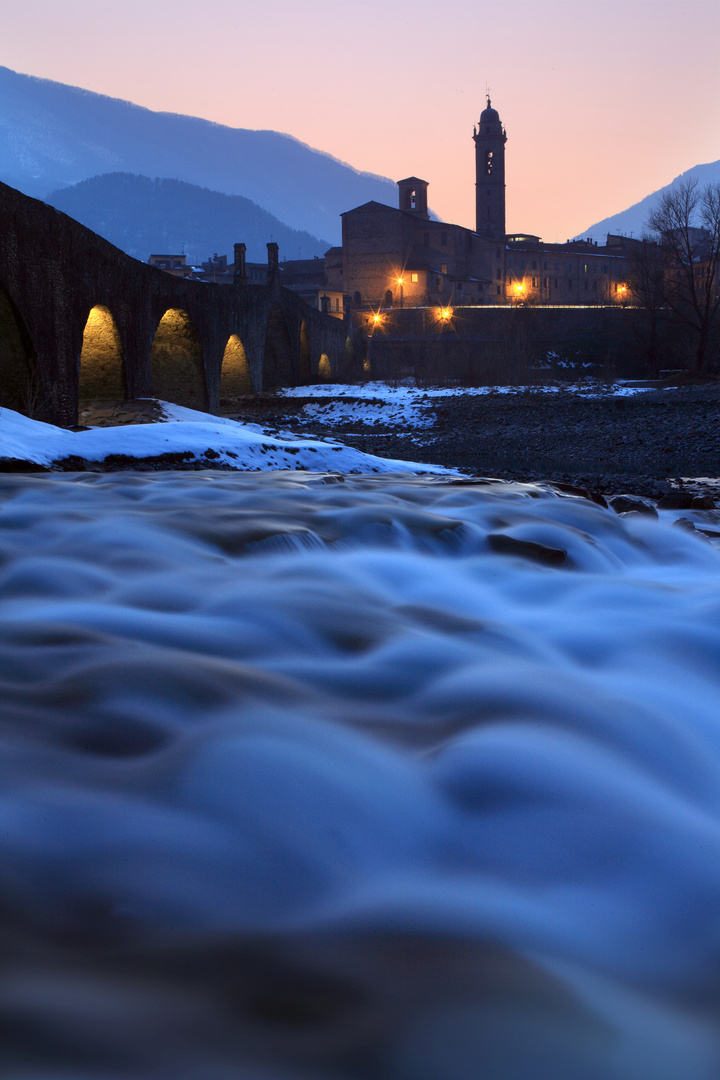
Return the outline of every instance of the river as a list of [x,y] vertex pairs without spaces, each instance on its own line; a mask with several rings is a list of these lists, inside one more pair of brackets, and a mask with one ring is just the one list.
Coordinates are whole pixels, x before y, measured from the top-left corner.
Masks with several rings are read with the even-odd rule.
[[640,515],[624,516],[546,487],[433,477],[276,473],[234,474],[195,472],[0,476],[1,896],[5,961],[0,986],[3,1075],[40,1080],[239,1080],[716,1080],[720,1067],[717,1015],[720,992],[720,553],[702,537]]

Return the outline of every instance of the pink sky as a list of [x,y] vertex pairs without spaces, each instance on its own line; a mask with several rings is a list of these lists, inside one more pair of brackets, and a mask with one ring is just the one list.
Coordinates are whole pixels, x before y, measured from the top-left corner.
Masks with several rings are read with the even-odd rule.
[[0,0],[0,65],[122,98],[153,109],[191,114],[236,127],[265,128],[286,132],[359,168],[398,179],[413,174],[430,181],[430,204],[443,219],[474,225],[474,166],[472,128],[483,106],[486,82],[508,132],[507,155],[508,230],[536,232],[548,241],[563,240],[608,215],[621,211],[691,167],[720,158],[720,6],[716,0],[627,0],[496,0],[492,4],[471,0],[153,0]]

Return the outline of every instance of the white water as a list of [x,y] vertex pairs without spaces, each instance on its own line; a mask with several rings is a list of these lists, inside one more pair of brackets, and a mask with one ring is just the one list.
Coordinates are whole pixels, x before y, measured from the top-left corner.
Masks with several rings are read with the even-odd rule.
[[[76,1078],[366,1078],[372,1080],[714,1080],[720,1073],[717,1027],[720,984],[720,555],[713,546],[671,525],[613,512],[533,486],[455,483],[439,478],[207,473],[0,477],[1,907],[6,960],[0,988],[3,1075],[41,1080]],[[549,566],[494,550],[496,533],[567,552],[564,564]]]

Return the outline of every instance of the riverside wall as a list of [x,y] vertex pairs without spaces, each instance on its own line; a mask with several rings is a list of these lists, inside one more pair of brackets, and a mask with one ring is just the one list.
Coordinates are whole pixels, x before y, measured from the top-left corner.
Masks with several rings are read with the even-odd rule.
[[[434,307],[353,313],[355,324],[367,337],[365,370],[378,379],[393,379],[411,376],[427,382],[454,381],[469,385],[520,380],[542,372],[557,374],[565,372],[611,373],[633,377],[644,377],[662,360],[657,347],[651,356],[647,314],[639,308],[613,306],[569,307],[460,307],[445,309]],[[670,345],[665,334],[664,345]]]

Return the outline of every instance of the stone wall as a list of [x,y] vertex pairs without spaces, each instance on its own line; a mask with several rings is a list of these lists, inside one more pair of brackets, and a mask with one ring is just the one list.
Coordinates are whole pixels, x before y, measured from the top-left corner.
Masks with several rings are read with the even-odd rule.
[[426,382],[455,382],[474,385],[535,381],[564,375],[593,374],[639,377],[647,374],[645,314],[638,309],[613,307],[576,308],[484,307],[450,309],[449,318],[443,319],[443,308],[432,308],[395,310],[382,316],[380,324],[373,323],[372,314],[355,313],[355,323],[367,336],[366,354],[372,377],[389,380],[410,376]]

